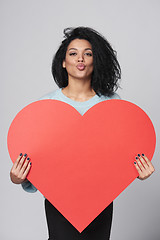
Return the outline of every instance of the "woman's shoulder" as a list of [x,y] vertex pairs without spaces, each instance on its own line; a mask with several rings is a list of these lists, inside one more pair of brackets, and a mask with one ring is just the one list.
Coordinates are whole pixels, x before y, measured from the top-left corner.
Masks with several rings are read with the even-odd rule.
[[57,97],[59,94],[60,89],[57,89],[53,91],[46,94],[39,98],[39,100],[49,99],[53,99]]
[[103,100],[114,99],[121,99],[121,97],[116,93],[114,93],[110,96],[106,96],[102,95],[100,98]]

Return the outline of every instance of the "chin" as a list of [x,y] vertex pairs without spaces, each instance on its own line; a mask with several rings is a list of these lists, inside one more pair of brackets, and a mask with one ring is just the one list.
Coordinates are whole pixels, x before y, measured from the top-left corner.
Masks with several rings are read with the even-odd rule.
[[90,81],[91,77],[87,76],[76,76],[75,78],[82,80],[88,80],[89,79]]
[[76,74],[75,73],[74,78],[85,79],[91,79],[91,75],[86,75],[86,74],[82,72],[78,74]]

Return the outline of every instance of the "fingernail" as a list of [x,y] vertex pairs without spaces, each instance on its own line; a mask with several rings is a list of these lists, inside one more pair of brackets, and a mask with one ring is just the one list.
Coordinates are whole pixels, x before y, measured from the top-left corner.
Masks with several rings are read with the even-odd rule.
[[31,161],[30,164],[31,166]]
[[137,155],[140,157],[140,154]]
[[27,155],[25,152],[24,156],[26,157]]
[[144,156],[144,154],[141,155]]
[[133,163],[136,164],[136,162]]
[[138,159],[138,157],[134,157],[137,159]]
[[27,159],[28,160],[30,160],[29,156]]
[[20,153],[20,156],[22,156],[22,153]]

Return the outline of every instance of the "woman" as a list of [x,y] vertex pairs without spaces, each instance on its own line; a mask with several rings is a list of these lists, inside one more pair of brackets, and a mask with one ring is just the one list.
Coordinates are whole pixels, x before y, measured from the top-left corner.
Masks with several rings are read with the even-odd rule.
[[[59,88],[59,89],[41,98],[42,99],[55,99],[66,102],[72,106],[83,115],[87,110],[99,102],[111,99],[116,99],[120,97],[115,92],[118,87],[118,80],[121,76],[121,70],[114,51],[111,46],[105,38],[93,29],[85,27],[80,27],[73,29],[64,29],[65,38],[62,42],[57,52],[54,57],[52,65],[52,73],[55,81]],[[64,240],[80,239],[87,240],[106,240],[110,238],[110,234],[112,221],[113,202],[80,234],[56,209],[46,198],[45,200],[45,208],[49,234],[49,239]],[[26,155],[21,153],[13,165],[10,174],[12,182],[16,184],[22,184],[23,189],[29,192],[34,192],[37,190],[26,178],[31,166],[30,158]],[[137,154],[134,164],[139,174],[138,178],[142,180],[147,178],[154,172],[154,168],[152,164],[144,154]]]

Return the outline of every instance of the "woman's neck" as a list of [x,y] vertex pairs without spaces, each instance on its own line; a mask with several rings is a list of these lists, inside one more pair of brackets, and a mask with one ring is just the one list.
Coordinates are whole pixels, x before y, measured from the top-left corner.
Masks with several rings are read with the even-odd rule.
[[77,84],[68,84],[68,86],[62,89],[63,94],[72,99],[72,100],[79,101],[86,101],[90,99],[91,98],[97,94],[95,92],[90,85],[84,84],[83,85],[81,84],[75,85]]

